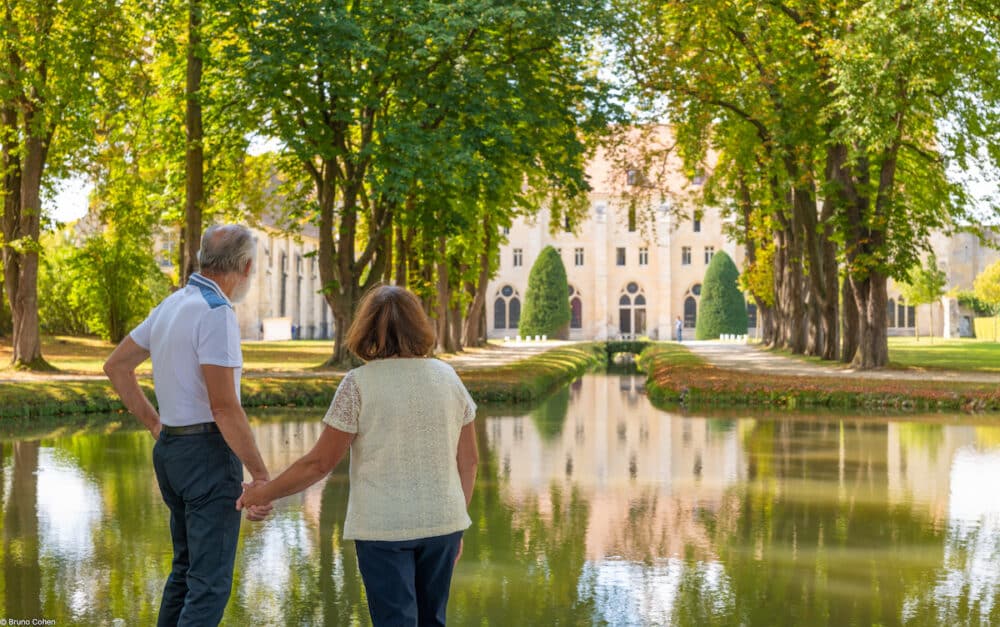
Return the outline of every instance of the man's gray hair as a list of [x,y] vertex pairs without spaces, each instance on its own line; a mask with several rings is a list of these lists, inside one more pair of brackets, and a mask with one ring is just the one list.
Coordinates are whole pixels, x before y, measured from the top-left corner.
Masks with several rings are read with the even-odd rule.
[[255,240],[250,230],[246,226],[231,224],[211,226],[204,232],[198,256],[201,271],[219,274],[243,272],[247,263],[254,260],[256,251]]

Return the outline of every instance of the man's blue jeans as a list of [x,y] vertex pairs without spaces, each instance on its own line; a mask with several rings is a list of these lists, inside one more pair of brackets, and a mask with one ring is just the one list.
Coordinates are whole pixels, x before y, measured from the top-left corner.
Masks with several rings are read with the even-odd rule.
[[365,587],[371,617],[375,627],[444,626],[451,579],[463,532],[459,531],[448,535],[403,541],[355,541],[359,567]]
[[242,514],[235,509],[235,503],[242,490],[242,464],[219,433],[173,436],[162,433],[153,450],[154,467],[163,499],[170,511],[170,525],[173,547],[173,567],[165,585],[157,625],[216,625],[220,622],[231,592],[233,569]]

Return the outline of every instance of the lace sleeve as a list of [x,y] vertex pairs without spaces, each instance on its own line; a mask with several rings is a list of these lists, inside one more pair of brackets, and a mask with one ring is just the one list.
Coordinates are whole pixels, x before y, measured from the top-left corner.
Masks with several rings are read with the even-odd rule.
[[348,433],[358,433],[358,420],[361,409],[361,396],[352,371],[346,374],[340,383],[330,406],[323,420],[329,426]]
[[465,425],[473,421],[476,415],[477,407],[470,394],[463,384],[460,383],[463,392],[464,412],[462,425]]

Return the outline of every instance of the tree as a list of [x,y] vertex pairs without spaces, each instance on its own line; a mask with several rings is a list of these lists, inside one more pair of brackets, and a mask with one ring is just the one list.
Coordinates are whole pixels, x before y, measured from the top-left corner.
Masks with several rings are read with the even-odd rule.
[[[313,0],[292,3],[269,0],[244,8],[241,35],[250,47],[241,62],[246,99],[261,121],[264,134],[280,140],[299,168],[311,182],[314,201],[302,216],[319,226],[319,269],[325,296],[335,316],[336,338],[331,364],[349,359],[342,340],[361,295],[393,272],[420,295],[437,321],[440,341],[452,341],[461,329],[461,311],[468,298],[461,287],[473,266],[491,271],[483,256],[495,253],[499,238],[477,238],[475,245],[457,246],[457,236],[485,223],[503,224],[521,207],[533,208],[546,196],[580,197],[588,188],[582,172],[588,146],[586,129],[601,107],[595,72],[586,61],[589,32],[602,5],[591,0],[543,5],[526,1],[465,0],[450,3],[389,1],[342,4]],[[484,295],[476,293],[470,300],[481,319]],[[553,202],[556,215],[566,205]]]
[[985,268],[982,273],[975,278],[973,287],[975,296],[980,302],[990,308],[995,318],[994,323],[994,336],[996,341],[1000,341],[1000,335],[997,334],[997,323],[1000,318],[1000,261],[996,261]]
[[[934,327],[933,304],[937,302],[944,293],[944,289],[947,282],[947,277],[945,273],[938,265],[935,254],[931,253],[928,257],[925,265],[915,265],[909,272],[907,281],[901,282],[898,286],[902,295],[908,304],[915,306],[926,304],[930,305],[930,318],[931,326],[930,337],[933,342]],[[919,338],[919,326],[916,331],[917,340]]]
[[770,223],[773,248],[776,344],[831,359],[837,356],[838,285],[844,284],[841,358],[863,368],[883,367],[888,361],[886,313],[888,278],[901,281],[926,248],[930,231],[981,222],[970,217],[967,194],[946,176],[949,165],[963,166],[970,160],[1000,162],[995,137],[1000,133],[998,27],[995,14],[981,2],[959,5],[943,1],[898,4],[890,1],[745,3],[677,0],[669,2],[622,2],[618,7],[622,68],[631,73],[638,100],[674,123],[678,137],[675,149],[689,168],[702,167],[711,149],[720,156],[704,189],[716,191],[715,200],[735,199],[742,210],[748,190],[752,208]]
[[101,101],[101,89],[112,82],[122,64],[121,44],[128,21],[122,13],[122,3],[112,0],[13,0],[0,9],[0,131],[3,208],[3,247],[4,285],[11,308],[13,324],[13,366],[20,368],[50,368],[42,357],[39,330],[37,287],[42,188],[47,176],[63,174],[95,140],[94,110]]
[[723,251],[714,254],[704,277],[695,334],[697,339],[717,339],[722,334],[746,334],[748,326],[746,301],[738,286],[739,272],[731,258]]
[[530,271],[523,309],[521,315],[519,327],[521,335],[545,335],[564,340],[568,335],[568,327],[571,317],[568,297],[569,291],[567,276],[560,254],[551,246],[546,246],[539,254]]

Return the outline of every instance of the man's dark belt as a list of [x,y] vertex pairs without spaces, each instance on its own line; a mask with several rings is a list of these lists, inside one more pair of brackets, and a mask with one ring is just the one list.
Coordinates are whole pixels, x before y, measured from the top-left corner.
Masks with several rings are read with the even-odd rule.
[[173,426],[161,425],[161,432],[170,435],[175,436],[192,435],[210,433],[219,433],[220,431],[215,421],[183,426]]

